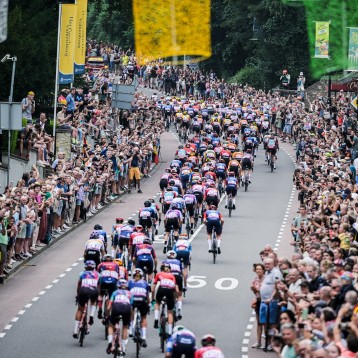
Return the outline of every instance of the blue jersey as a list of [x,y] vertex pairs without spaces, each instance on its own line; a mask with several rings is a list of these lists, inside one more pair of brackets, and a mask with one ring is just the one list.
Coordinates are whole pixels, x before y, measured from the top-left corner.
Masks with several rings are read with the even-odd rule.
[[99,275],[97,271],[84,271],[80,273],[79,279],[81,282],[81,287],[92,288],[92,289],[97,287],[99,278]]
[[216,171],[222,173],[220,172],[224,172],[226,171],[226,167],[225,163],[217,163],[216,167]]
[[129,291],[131,294],[131,303],[138,303],[147,301],[147,296],[150,290],[150,288],[148,284],[144,279],[137,280],[139,281],[131,280],[129,281],[128,286]]
[[133,232],[134,231],[134,227],[131,225],[123,225],[119,230],[119,236],[123,238],[130,238],[130,236]]
[[164,111],[167,112],[171,112],[172,110],[172,106],[170,105],[165,105],[164,107]]
[[176,259],[167,259],[162,263],[167,263],[169,264],[171,269],[171,273],[174,275],[182,275],[182,264],[180,260]]
[[227,184],[226,187],[233,188],[237,188],[238,181],[237,178],[233,177],[228,177],[226,181]]
[[182,162],[180,160],[176,160],[176,159],[172,161],[170,165],[170,167],[176,167],[181,168],[182,164]]
[[190,252],[192,251],[192,247],[190,242],[189,241],[185,239],[181,239],[179,238],[173,247],[173,249],[176,253],[181,252]]
[[181,348],[183,354],[187,353],[188,346],[192,348],[194,353],[195,349],[196,339],[195,334],[190,331],[186,329],[182,330],[180,330],[176,332],[168,339],[166,348],[166,352],[168,353],[172,353],[173,351],[173,347],[176,347],[174,348],[176,352],[176,353],[180,354],[181,352]]
[[156,210],[152,207],[145,207],[141,209],[139,214],[139,218],[142,219],[156,218]]
[[210,222],[220,222],[221,220],[221,215],[219,211],[215,210],[207,210],[204,215],[207,221]]

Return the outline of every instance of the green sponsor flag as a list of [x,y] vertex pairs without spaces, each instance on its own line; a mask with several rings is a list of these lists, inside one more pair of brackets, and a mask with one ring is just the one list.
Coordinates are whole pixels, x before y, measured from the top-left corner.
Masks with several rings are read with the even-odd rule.
[[329,22],[327,21],[317,21],[316,23],[316,27],[315,48],[315,58],[329,58]]
[[350,28],[349,31],[349,37],[348,56],[348,71],[358,71],[358,28]]

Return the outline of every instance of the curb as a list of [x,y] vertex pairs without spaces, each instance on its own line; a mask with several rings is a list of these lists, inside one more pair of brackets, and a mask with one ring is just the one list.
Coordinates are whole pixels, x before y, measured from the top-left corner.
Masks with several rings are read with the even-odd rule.
[[[37,266],[30,264],[33,259],[44,252],[56,243],[64,238],[69,234],[77,229],[97,216],[97,214],[104,210],[110,205],[117,202],[120,198],[127,194],[127,192],[123,192],[125,193],[120,194],[117,198],[104,205],[101,209],[98,210],[96,214],[89,218],[84,222],[84,221],[72,227],[58,237],[53,237],[49,243],[45,246],[41,248],[37,251],[30,257],[22,261],[17,265],[11,269],[9,276],[4,280],[4,284],[9,280],[21,269],[26,266]],[[155,174],[159,170],[161,166],[161,160],[159,163],[154,165],[150,172],[151,175]],[[151,178],[142,177],[141,182],[145,182]]]

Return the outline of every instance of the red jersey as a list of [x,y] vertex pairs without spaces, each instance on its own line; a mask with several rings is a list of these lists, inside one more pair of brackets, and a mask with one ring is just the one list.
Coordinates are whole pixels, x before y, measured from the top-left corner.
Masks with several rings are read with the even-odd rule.
[[207,347],[203,347],[198,349],[195,353],[195,354],[194,358],[224,358],[224,354],[223,353],[218,347],[213,346],[209,346]]
[[129,246],[140,244],[142,244],[145,237],[146,237],[144,233],[142,232],[134,232],[130,235],[130,239]]
[[119,279],[123,279],[128,280],[128,273],[126,269],[122,266],[119,266]]
[[208,196],[211,197],[219,197],[219,193],[217,189],[216,188],[212,188],[210,187],[206,189],[205,192],[204,197],[204,201]]
[[175,290],[176,284],[176,280],[173,274],[171,273],[164,272],[161,272],[157,273],[154,280],[154,284],[158,284],[156,283],[160,282],[160,287],[162,288],[171,289]]
[[209,179],[213,179],[211,180],[216,181],[216,174],[214,172],[210,171],[206,172],[204,177]]
[[231,152],[228,150],[225,149],[221,151],[221,158],[225,159],[229,159],[231,156]]

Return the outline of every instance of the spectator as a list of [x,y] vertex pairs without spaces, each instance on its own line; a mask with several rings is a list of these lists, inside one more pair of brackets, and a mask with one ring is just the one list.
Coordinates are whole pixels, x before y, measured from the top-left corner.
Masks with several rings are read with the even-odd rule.
[[22,118],[26,120],[27,122],[27,124],[33,124],[33,121],[32,116],[35,111],[35,102],[34,97],[35,95],[33,91],[29,91],[27,96],[21,101],[22,113]]

